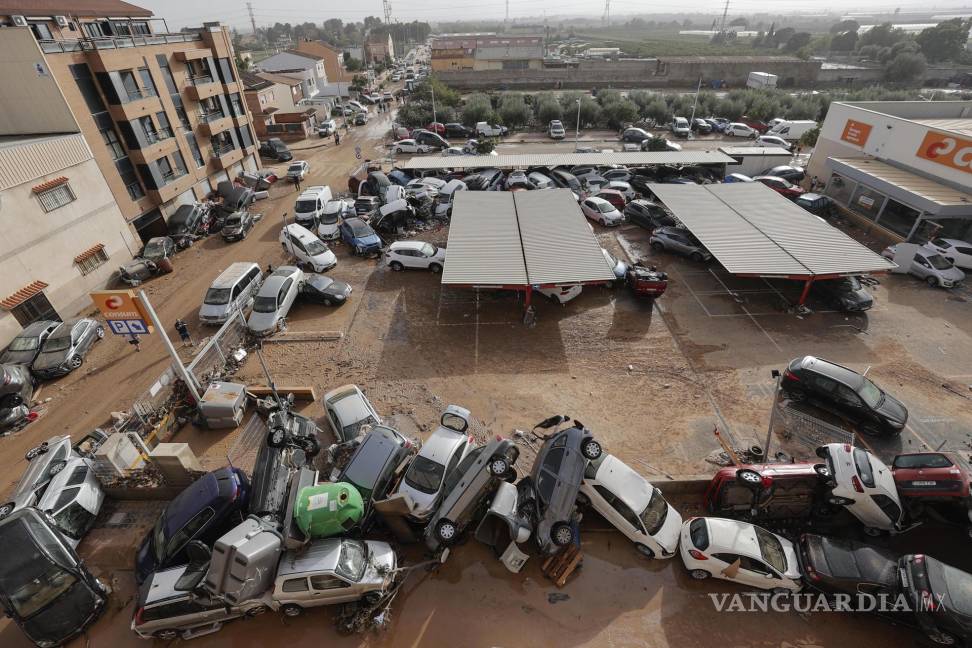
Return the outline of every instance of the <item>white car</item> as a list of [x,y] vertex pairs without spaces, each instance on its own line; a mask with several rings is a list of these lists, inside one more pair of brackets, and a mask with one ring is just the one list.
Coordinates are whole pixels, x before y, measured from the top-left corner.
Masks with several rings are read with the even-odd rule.
[[446,156],[463,156],[468,154],[461,147],[452,146],[445,149],[441,152],[441,155]]
[[284,226],[281,230],[279,240],[285,252],[290,254],[295,260],[298,266],[304,265],[309,267],[315,272],[319,273],[327,271],[336,266],[337,258],[324,242],[308,229],[296,223],[292,223]]
[[368,107],[360,102],[353,100],[347,101],[347,106],[353,110],[359,112],[363,112],[368,113]]
[[725,128],[724,133],[729,136],[740,137],[755,138],[759,135],[758,131],[747,125],[742,123],[730,123]]
[[337,200],[328,200],[325,204],[319,216],[319,224],[317,230],[318,237],[323,240],[334,240],[340,237],[339,227],[341,220],[346,217],[355,217],[354,201],[342,199]]
[[582,291],[582,285],[573,285],[557,286],[545,288],[533,287],[537,292],[547,298],[560,304],[564,304],[570,301],[580,295]]
[[410,517],[420,521],[426,520],[435,510],[444,494],[442,489],[447,477],[454,471],[461,461],[475,446],[474,439],[467,433],[470,410],[450,404],[441,416],[439,426],[424,443],[420,451],[411,461],[399,487],[398,493],[407,495],[411,501]]
[[933,249],[943,256],[957,267],[966,270],[972,270],[972,243],[963,240],[938,238],[922,246],[928,249]]
[[426,242],[416,241],[397,241],[390,244],[384,251],[384,264],[397,272],[409,268],[425,269],[437,274],[441,272],[445,262],[446,250]]
[[792,147],[792,145],[784,139],[778,136],[772,135],[763,135],[758,136],[754,144],[757,146],[774,147],[784,148],[784,149],[789,151]]
[[802,576],[794,547],[791,542],[764,529],[748,523],[730,519],[697,517],[686,521],[681,530],[680,552],[684,565],[694,579],[701,580],[713,577],[760,589],[784,592],[798,592],[802,587]]
[[591,197],[583,200],[580,204],[582,211],[587,218],[597,222],[604,226],[615,226],[620,225],[623,220],[622,214],[609,202],[601,198]]
[[400,154],[405,153],[427,154],[430,150],[429,146],[417,143],[415,139],[405,139],[397,141],[393,145],[394,151]]
[[565,128],[560,120],[553,120],[549,123],[548,132],[549,136],[553,139],[563,139],[566,134]]
[[649,558],[672,558],[678,548],[682,519],[680,515],[665,499],[660,491],[627,465],[612,455],[605,453],[590,462],[580,487],[578,501],[583,505],[589,505],[626,536],[640,553]]
[[264,336],[274,334],[282,325],[299,292],[299,287],[304,278],[304,274],[299,268],[292,266],[280,266],[266,278],[255,298],[253,308],[247,320],[247,325],[252,334],[259,336]]
[[[957,268],[934,248],[930,248],[926,246],[916,248],[908,273],[925,280],[931,287],[952,288],[965,279],[965,273]],[[897,253],[898,243],[884,249],[881,253],[883,257],[893,260]]]
[[849,444],[831,443],[818,448],[815,453],[825,461],[831,475],[832,485],[826,497],[829,504],[844,507],[860,521],[869,535],[878,535],[884,532],[897,532],[903,530],[904,512],[898,494],[892,471],[875,456],[859,447],[854,447]]
[[291,162],[287,170],[287,179],[293,181],[303,180],[309,172],[309,162],[299,160]]
[[365,425],[375,426],[382,423],[382,419],[360,388],[352,383],[337,388],[325,394],[322,399],[324,408],[330,425],[339,443],[347,442],[358,436],[361,427]]

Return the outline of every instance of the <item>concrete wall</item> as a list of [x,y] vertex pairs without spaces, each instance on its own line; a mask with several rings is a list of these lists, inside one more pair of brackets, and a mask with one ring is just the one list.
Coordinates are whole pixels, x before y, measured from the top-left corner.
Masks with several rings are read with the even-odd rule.
[[715,80],[722,80],[731,87],[745,86],[750,72],[764,72],[777,75],[779,87],[805,87],[813,85],[817,80],[821,65],[820,61],[804,61],[800,59],[787,57],[706,57],[658,57],[656,76],[678,79],[681,84],[687,81],[694,83],[701,77],[705,83]]
[[[104,287],[117,267],[128,261],[140,245],[129,229],[98,166],[80,134],[7,144],[0,151],[7,158],[19,157],[25,160],[45,160],[46,172],[0,191],[0,231],[4,232],[0,246],[0,297],[5,297],[36,280],[50,284],[44,293],[62,318],[72,317],[91,307],[87,292]],[[76,200],[50,212],[45,212],[32,188],[42,183],[62,176],[66,177]],[[104,245],[110,260],[84,276],[73,261],[77,255],[98,244]],[[9,311],[0,310],[0,346],[4,346],[21,331],[21,326]],[[83,151],[79,162],[77,152]]]
[[77,132],[78,125],[58,86],[32,33],[29,28],[5,28],[0,31],[0,85],[3,89],[2,106],[0,113],[0,135],[8,135]]

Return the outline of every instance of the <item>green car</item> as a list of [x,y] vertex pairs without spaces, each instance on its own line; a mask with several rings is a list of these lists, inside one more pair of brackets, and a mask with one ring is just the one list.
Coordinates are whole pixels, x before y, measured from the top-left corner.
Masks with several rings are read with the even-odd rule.
[[343,533],[357,525],[364,513],[364,505],[361,495],[353,485],[345,482],[329,482],[311,486],[306,486],[299,491],[293,515],[298,528],[309,538],[325,538]]

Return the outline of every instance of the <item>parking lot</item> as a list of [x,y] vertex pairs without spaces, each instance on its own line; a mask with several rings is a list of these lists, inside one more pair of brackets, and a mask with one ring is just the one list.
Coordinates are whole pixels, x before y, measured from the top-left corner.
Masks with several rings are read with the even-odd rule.
[[[770,373],[799,355],[816,354],[863,371],[906,403],[912,415],[900,439],[860,439],[884,458],[926,447],[968,452],[972,425],[972,330],[967,289],[938,291],[906,275],[881,277],[872,311],[852,316],[810,304],[811,314],[788,312],[782,304],[795,298],[801,287],[783,282],[735,278],[719,268],[651,251],[645,231],[627,224],[618,229],[594,228],[603,245],[618,255],[649,260],[670,274],[669,291],[655,304],[635,299],[623,288],[590,287],[567,305],[538,302],[536,326],[522,324],[522,299],[509,292],[464,290],[440,286],[438,275],[421,272],[394,273],[335,244],[339,264],[329,275],[353,285],[351,300],[338,309],[302,304],[290,313],[288,330],[328,339],[266,343],[264,352],[277,385],[313,386],[318,394],[344,383],[358,383],[383,415],[392,416],[404,434],[426,436],[447,403],[471,409],[479,435],[510,434],[558,412],[579,418],[611,452],[660,485],[670,477],[711,474],[715,468],[705,459],[720,449],[712,430],[727,430],[739,445],[764,444],[776,388]],[[714,609],[707,594],[738,591],[732,585],[692,582],[678,561],[647,563],[614,531],[595,528],[583,534],[584,565],[575,580],[559,592],[542,577],[536,557],[520,575],[508,575],[484,547],[472,542],[457,548],[454,557],[436,573],[417,572],[393,606],[391,630],[377,637],[337,638],[328,611],[319,610],[294,620],[272,614],[236,623],[193,645],[315,644],[393,646],[686,646],[703,644],[716,633],[728,645],[844,646],[857,641],[892,646],[915,645],[911,636],[865,615],[733,614],[730,623]],[[150,337],[137,355],[123,339],[110,339],[96,346],[82,370],[44,386],[40,399],[49,399],[39,420],[14,435],[0,439],[0,467],[6,476],[0,490],[6,491],[23,471],[25,450],[54,434],[84,435],[149,387],[168,362],[158,338]],[[293,211],[294,189],[279,182],[259,208],[265,216],[245,241],[228,245],[213,236],[176,257],[174,272],[144,286],[164,322],[186,319],[198,345],[212,331],[199,325],[196,312],[207,285],[233,260],[252,260],[264,265],[286,263],[277,238],[285,212]],[[78,645],[125,647],[141,643],[129,629],[134,592],[130,572],[134,547],[161,508],[158,502],[139,502],[102,512],[98,527],[80,548],[90,567],[117,587],[109,612]],[[365,156],[382,157],[387,115],[353,131],[338,147],[311,139],[295,147],[295,157],[312,163],[305,185],[325,184],[342,191],[359,145]],[[232,432],[185,427],[172,441],[189,443],[208,470],[231,462],[246,469],[261,438],[245,424]],[[5,620],[0,623],[0,646],[28,645],[18,629]],[[249,385],[265,383],[259,364],[250,360],[237,376]],[[414,238],[444,244],[448,229],[415,232]],[[319,402],[302,408],[326,427]],[[180,349],[188,361],[194,349]]]

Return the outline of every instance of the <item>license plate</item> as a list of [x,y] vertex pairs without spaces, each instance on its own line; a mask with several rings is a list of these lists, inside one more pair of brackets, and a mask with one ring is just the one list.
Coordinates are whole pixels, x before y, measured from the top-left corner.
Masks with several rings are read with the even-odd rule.
[[933,486],[937,485],[937,481],[914,481],[911,483],[915,486],[921,486],[925,487],[929,486]]

